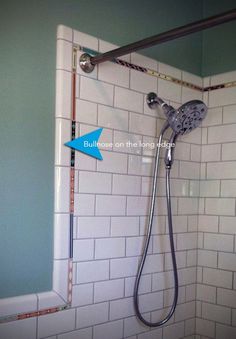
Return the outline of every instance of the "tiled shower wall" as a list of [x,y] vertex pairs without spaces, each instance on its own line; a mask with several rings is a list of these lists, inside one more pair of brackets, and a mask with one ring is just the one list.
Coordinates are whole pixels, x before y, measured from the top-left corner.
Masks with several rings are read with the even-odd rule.
[[[236,87],[225,89],[221,89],[205,94],[205,99],[210,108],[206,119],[203,123],[202,134],[201,163],[201,177],[200,188],[198,240],[197,311],[196,328],[197,338],[236,339],[236,249],[235,245],[236,225],[235,208],[236,186]],[[211,85],[232,81],[236,76],[236,71],[204,79],[206,86]]]
[[[229,143],[235,141],[236,122],[231,104],[235,103],[235,89],[212,91],[209,98],[210,111],[202,129],[198,128],[189,134],[178,139],[172,173],[172,204],[176,251],[180,285],[178,305],[175,313],[166,326],[158,329],[147,328],[138,322],[133,309],[133,286],[145,236],[150,199],[151,179],[155,152],[145,147],[117,147],[116,143],[129,141],[138,143],[153,142],[160,131],[164,118],[160,112],[150,110],[145,103],[145,95],[152,90],[169,103],[176,107],[189,100],[202,98],[202,93],[116,64],[107,62],[95,68],[93,73],[85,74],[77,66],[76,116],[78,136],[100,127],[104,128],[100,141],[112,143],[110,147],[102,150],[103,160],[99,161],[76,151],[74,263],[72,308],[58,313],[4,324],[6,328],[4,339],[110,339],[176,339],[235,338],[235,333],[231,324],[235,325],[235,297],[233,290],[233,272],[235,268],[235,247],[234,230],[235,200],[232,196],[236,190],[235,183],[229,179],[235,178],[235,145]],[[158,194],[152,238],[140,290],[141,309],[147,319],[156,321],[164,317],[173,299],[173,280],[167,226],[164,178],[165,172],[162,160],[159,176]],[[57,72],[62,95],[56,105],[63,113],[57,121],[62,127],[62,138],[64,143],[70,139],[70,128],[69,113],[71,109],[71,76],[72,44],[75,43],[102,52],[112,49],[113,45],[60,25],[58,33],[59,66]],[[123,57],[128,61],[201,86],[203,79],[137,54]],[[221,83],[223,79],[205,79],[205,85]],[[69,161],[69,150],[65,147],[60,157]],[[65,204],[69,203],[68,185],[64,192]],[[204,100],[208,102],[208,95],[204,95]]]
[[[197,241],[197,223],[200,165],[201,130],[199,129],[178,141],[172,173],[172,205],[177,259],[179,270],[180,289],[177,309],[173,318],[165,327],[151,330],[138,322],[134,314],[133,301],[134,281],[144,241],[151,190],[151,179],[154,161],[154,150],[143,147],[118,147],[117,143],[135,142],[140,143],[155,142],[164,120],[163,116],[148,108],[145,101],[146,94],[151,91],[158,92],[161,97],[177,108],[181,103],[194,98],[202,99],[201,92],[191,90],[155,77],[111,63],[105,63],[96,68],[92,74],[86,74],[77,66],[76,118],[78,135],[82,135],[100,127],[104,127],[100,141],[114,144],[102,150],[103,160],[99,161],[77,152],[75,166],[76,170],[75,209],[76,228],[74,244],[74,280],[72,305],[75,311],[71,327],[58,330],[56,326],[47,333],[46,329],[48,324],[45,316],[43,336],[57,334],[59,339],[68,339],[76,337],[89,339],[148,338],[193,338],[195,327]],[[141,309],[147,319],[157,321],[165,316],[173,299],[173,277],[166,217],[165,187],[164,182],[165,170],[162,161],[154,223],[154,229],[140,290],[140,301]],[[141,66],[148,67],[166,74],[202,85],[200,78],[137,54],[125,56],[125,59]],[[103,52],[115,47],[105,42],[78,32],[73,32],[73,42]],[[58,42],[66,58],[71,58],[72,43],[63,39]],[[63,313],[51,317],[57,317],[63,319]],[[67,30],[67,40],[71,30]],[[39,318],[40,328],[43,320]],[[69,332],[64,335],[59,332]]]

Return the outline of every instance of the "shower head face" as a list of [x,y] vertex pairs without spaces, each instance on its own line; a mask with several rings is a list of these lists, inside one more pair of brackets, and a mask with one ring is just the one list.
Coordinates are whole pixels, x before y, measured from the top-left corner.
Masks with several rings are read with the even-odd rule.
[[202,101],[198,100],[193,100],[184,104],[177,110],[171,110],[171,114],[168,115],[168,121],[171,127],[176,134],[184,135],[190,132],[201,124],[202,120],[206,117],[207,111],[207,107]]

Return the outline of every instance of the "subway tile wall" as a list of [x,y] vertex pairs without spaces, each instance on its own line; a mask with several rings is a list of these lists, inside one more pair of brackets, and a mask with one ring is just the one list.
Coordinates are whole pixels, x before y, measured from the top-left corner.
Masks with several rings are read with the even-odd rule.
[[[236,286],[235,281],[236,261],[235,246],[236,224],[235,208],[236,188],[236,159],[235,155],[236,107],[236,87],[229,89],[221,89],[205,93],[205,101],[209,108],[209,113],[203,124],[202,130],[204,137],[202,141],[201,156],[201,164],[200,197],[198,225],[198,247],[196,313],[196,339],[214,338],[219,339],[230,338],[236,338],[235,312],[236,308]],[[225,73],[207,79],[212,84],[219,81],[226,82],[230,79],[235,77],[235,72]]]
[[[114,143],[112,147],[102,149],[103,161],[99,161],[77,152],[75,162],[75,211],[73,296],[71,309],[53,314],[9,323],[0,326],[5,339],[19,338],[26,339],[172,339],[236,338],[236,309],[235,198],[235,160],[236,100],[236,90],[219,90],[203,96],[210,109],[202,128],[198,128],[191,133],[178,139],[172,173],[172,201],[174,237],[179,275],[179,299],[175,314],[165,326],[155,329],[145,327],[136,318],[133,305],[133,291],[136,274],[146,232],[152,174],[154,161],[154,151],[145,147],[115,147],[115,142],[155,142],[164,120],[162,113],[149,109],[145,103],[146,93],[150,91],[158,92],[167,102],[176,107],[187,100],[202,99],[202,93],[108,62],[100,65],[90,74],[85,74],[77,66],[76,119],[78,136],[100,127],[104,128],[100,141]],[[164,182],[165,170],[162,160],[159,176],[159,183],[152,237],[140,287],[140,307],[146,319],[153,321],[161,319],[166,315],[173,300],[173,275],[169,245]],[[62,52],[57,65],[57,110],[56,129],[60,131],[62,144],[69,139],[68,127],[71,108],[71,99],[65,89],[71,87],[71,54],[73,42],[103,52],[116,46],[88,35],[59,25],[58,34],[58,50]],[[203,83],[201,78],[133,52],[133,54],[121,57],[126,60],[199,85]],[[56,155],[56,165],[67,181],[69,173],[63,165],[68,163],[69,154],[67,149]],[[67,187],[59,193],[58,206],[68,212],[69,193]],[[204,84],[210,81],[217,82],[216,76],[211,79],[204,79]],[[59,245],[55,252],[64,254],[63,249]]]

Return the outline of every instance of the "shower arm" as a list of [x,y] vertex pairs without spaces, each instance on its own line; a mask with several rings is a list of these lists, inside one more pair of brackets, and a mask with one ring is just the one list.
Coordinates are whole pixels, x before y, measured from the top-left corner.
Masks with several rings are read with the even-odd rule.
[[153,36],[149,37],[116,49],[103,53],[97,55],[93,57],[86,53],[82,54],[80,58],[80,66],[84,72],[88,73],[92,72],[96,64],[115,59],[116,58],[136,51],[142,49],[166,42],[197,32],[231,21],[236,20],[236,8],[229,11],[213,16],[194,22],[188,24]]

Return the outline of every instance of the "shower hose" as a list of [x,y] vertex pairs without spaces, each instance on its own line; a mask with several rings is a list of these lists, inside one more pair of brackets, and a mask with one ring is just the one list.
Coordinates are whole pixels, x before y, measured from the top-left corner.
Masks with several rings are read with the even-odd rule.
[[151,322],[143,318],[139,306],[139,298],[138,294],[140,282],[147,255],[149,245],[152,231],[153,219],[157,186],[157,180],[159,164],[160,150],[163,135],[168,126],[164,126],[159,136],[155,159],[155,163],[153,181],[151,201],[149,218],[148,223],[148,227],[146,239],[142,256],[139,266],[134,288],[134,305],[137,317],[142,322],[147,326],[152,327],[158,327],[164,325],[172,316],[175,310],[177,304],[178,296],[178,277],[176,259],[175,253],[173,233],[172,220],[171,203],[170,184],[170,172],[171,168],[166,168],[166,189],[167,209],[168,219],[169,237],[174,278],[174,297],[172,305],[169,312],[164,319],[157,322]]

